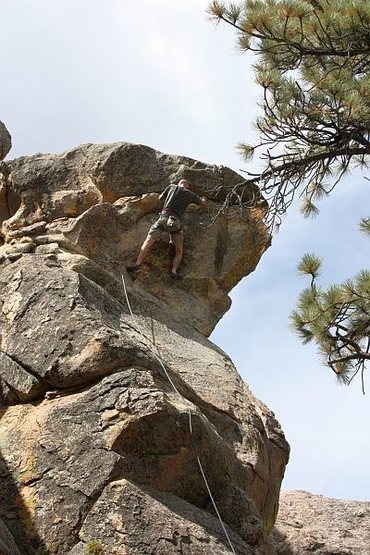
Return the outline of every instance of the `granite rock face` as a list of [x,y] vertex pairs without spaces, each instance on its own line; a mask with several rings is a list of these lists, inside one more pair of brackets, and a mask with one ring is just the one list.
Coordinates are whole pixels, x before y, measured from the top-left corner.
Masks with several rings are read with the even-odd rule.
[[38,155],[13,161],[7,165],[8,175],[2,176],[8,194],[18,198],[17,212],[2,222],[2,235],[7,247],[1,251],[3,256],[13,259],[25,251],[51,255],[57,250],[76,254],[75,263],[98,282],[103,280],[103,288],[111,276],[119,277],[125,265],[134,259],[151,223],[155,220],[161,205],[157,197],[169,183],[185,176],[194,186],[195,192],[209,199],[201,208],[193,205],[188,211],[185,229],[186,238],[185,247],[187,253],[183,266],[185,276],[174,292],[163,279],[170,267],[170,246],[165,241],[157,246],[150,260],[150,276],[143,271],[134,287],[142,289],[174,309],[174,313],[207,336],[231,304],[227,294],[244,276],[253,271],[262,253],[266,248],[267,235],[262,220],[265,203],[256,188],[250,187],[244,195],[246,201],[251,200],[256,207],[252,210],[230,209],[212,224],[212,218],[220,208],[227,192],[244,179],[228,168],[209,166],[187,158],[162,154],[148,147],[126,143],[112,145],[84,145],[61,155]]
[[[290,451],[280,427],[270,410],[254,397],[239,376],[228,356],[206,338],[230,305],[228,293],[242,277],[252,272],[269,242],[263,219],[265,203],[256,190],[247,191],[244,200],[253,204],[253,208],[223,207],[226,193],[244,179],[228,168],[217,168],[187,158],[162,154],[146,146],[123,143],[112,145],[85,145],[60,155],[38,155],[3,163],[1,178],[4,193],[14,201],[1,221],[0,274],[0,395],[3,406],[0,423],[1,520],[20,553],[88,554],[230,554],[230,547],[215,512],[199,466],[200,461],[236,553],[262,555],[269,552],[265,541],[275,522],[280,485]],[[186,177],[205,200],[202,206],[189,208],[185,224],[185,254],[181,280],[174,282],[168,276],[173,253],[167,238],[156,246],[140,274],[133,279],[126,272],[160,207],[158,196],[168,183]]]
[[342,500],[326,498],[320,495],[313,495],[304,491],[281,492],[279,512],[272,538],[277,555],[368,555],[370,551],[370,503],[366,502]]

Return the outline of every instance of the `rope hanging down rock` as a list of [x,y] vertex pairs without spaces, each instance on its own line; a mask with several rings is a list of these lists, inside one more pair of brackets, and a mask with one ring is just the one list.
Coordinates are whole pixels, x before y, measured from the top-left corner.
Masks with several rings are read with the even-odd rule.
[[[233,555],[237,555],[226,528],[218,509],[218,508],[212,493],[201,461],[197,453],[193,432],[192,419],[192,413],[190,407],[188,407],[188,412],[189,434],[192,446],[201,474],[208,493],[226,539]],[[126,286],[125,280],[123,275],[121,275],[126,301],[130,315],[138,332],[147,343],[148,340],[151,344],[149,347],[151,353],[159,363],[174,391],[177,395],[184,403],[185,405],[189,405],[189,401],[182,395],[176,387],[164,363],[158,354],[153,349],[153,347],[158,350],[155,344],[143,334],[131,307]]]

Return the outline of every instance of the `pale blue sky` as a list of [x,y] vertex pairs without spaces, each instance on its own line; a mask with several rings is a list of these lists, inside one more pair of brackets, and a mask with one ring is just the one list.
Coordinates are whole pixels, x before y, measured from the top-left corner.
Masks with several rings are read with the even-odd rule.
[[[206,162],[227,165],[237,170],[245,167],[236,152],[235,145],[242,140],[250,142],[253,136],[252,121],[257,112],[258,88],[254,85],[250,58],[236,50],[233,32],[224,26],[214,27],[205,14],[208,0],[13,0],[0,0],[1,16],[0,50],[1,56],[0,120],[5,122],[13,136],[12,157],[40,152],[60,152],[81,143],[127,141],[143,143],[165,152],[189,156]],[[360,217],[369,216],[368,183],[358,173],[346,179],[331,199],[321,204],[321,216],[312,222],[292,212],[254,273],[242,281],[232,294],[233,306],[216,329],[212,339],[229,354],[252,391],[273,410],[283,427],[293,450],[284,483],[285,489],[304,489],[327,496],[370,500],[369,457],[370,379],[367,396],[362,397],[359,380],[349,388],[338,386],[329,370],[320,365],[313,348],[302,346],[289,330],[288,316],[305,281],[296,274],[296,264],[304,252],[315,252],[325,259],[323,278],[326,283],[345,279],[369,264],[370,244],[356,229]]]

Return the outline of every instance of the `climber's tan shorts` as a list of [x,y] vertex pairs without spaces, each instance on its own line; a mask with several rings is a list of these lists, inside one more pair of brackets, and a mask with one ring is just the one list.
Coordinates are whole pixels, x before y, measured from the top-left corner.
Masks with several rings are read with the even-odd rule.
[[170,241],[173,245],[178,246],[183,246],[183,231],[181,230],[175,233],[169,233],[164,227],[164,223],[167,218],[159,217],[157,221],[152,225],[148,233],[148,237],[156,240],[160,239],[166,235],[170,234]]

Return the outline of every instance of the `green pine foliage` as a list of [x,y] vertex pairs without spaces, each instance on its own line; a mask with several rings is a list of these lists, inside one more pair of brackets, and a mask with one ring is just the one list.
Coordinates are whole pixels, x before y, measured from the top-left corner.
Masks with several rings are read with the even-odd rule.
[[360,230],[366,235],[370,235],[370,218],[363,218],[360,222]]
[[348,281],[341,285],[332,285],[326,290],[317,286],[315,282],[321,263],[319,259],[313,255],[305,255],[299,265],[299,272],[313,276],[311,286],[305,289],[299,296],[296,309],[291,315],[291,326],[303,343],[316,342],[323,360],[335,373],[341,383],[350,384],[355,375],[360,373],[362,380],[362,388],[364,393],[364,371],[367,363],[370,359],[370,271],[362,271],[353,279]]
[[319,258],[314,254],[305,254],[302,258],[301,262],[298,266],[298,270],[301,274],[306,275],[311,275],[314,280],[317,277],[320,271],[322,262],[320,258]]
[[[305,217],[318,215],[317,203],[329,194],[351,168],[367,168],[370,152],[370,0],[247,0],[228,3],[216,0],[211,3],[208,11],[217,22],[225,22],[236,30],[240,50],[254,52],[257,59],[254,66],[256,80],[262,91],[260,106],[262,114],[255,123],[260,139],[255,145],[241,143],[238,148],[247,163],[258,153],[265,166],[259,174],[248,173],[250,177],[239,188],[246,188],[251,183],[258,183],[269,203],[266,219],[271,231],[281,223],[283,216],[297,195],[301,197],[301,211]],[[370,274],[365,270],[346,283],[323,289],[316,282],[321,269],[321,260],[313,254],[304,255],[299,267],[300,272],[311,277],[310,286],[301,293],[291,319],[293,328],[304,343],[315,342],[324,361],[336,374],[341,382],[349,383],[358,372],[363,377],[366,364],[370,358]],[[360,221],[360,230],[370,236],[370,217]],[[242,194],[233,187],[232,194]]]

